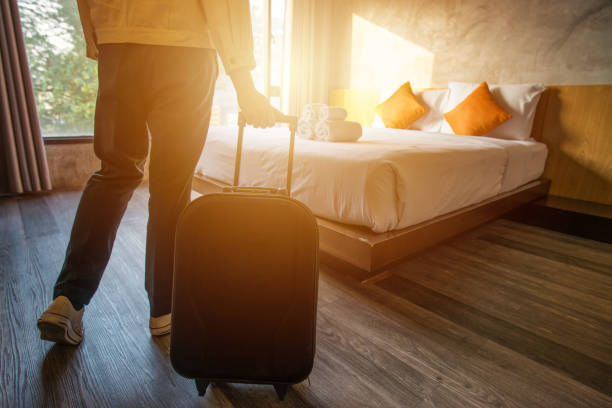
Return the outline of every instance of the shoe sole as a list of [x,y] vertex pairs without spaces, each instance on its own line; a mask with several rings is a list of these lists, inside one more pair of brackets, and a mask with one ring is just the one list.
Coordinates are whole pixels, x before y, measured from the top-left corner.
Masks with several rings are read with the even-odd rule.
[[51,341],[61,344],[70,345],[78,345],[82,339],[82,335],[80,335],[73,330],[69,319],[63,316],[46,313],[37,321],[37,326],[40,332],[40,338],[44,340]]
[[156,328],[150,327],[150,329],[151,335],[156,336],[160,336],[165,335],[170,333],[171,329],[171,324],[170,324],[160,327],[154,327]]

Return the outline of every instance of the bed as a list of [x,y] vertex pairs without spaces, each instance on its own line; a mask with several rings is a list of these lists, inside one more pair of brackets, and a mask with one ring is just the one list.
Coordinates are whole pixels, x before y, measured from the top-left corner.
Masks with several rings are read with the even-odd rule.
[[[533,141],[512,141],[480,137],[469,137],[408,130],[365,128],[363,137],[357,143],[330,143],[296,139],[292,195],[310,208],[316,216],[347,224],[367,227],[374,232],[380,233],[402,229],[512,190],[539,177],[543,171],[547,150],[544,144]],[[282,187],[285,182],[287,160],[288,132],[287,128],[258,129],[246,128],[240,185]],[[210,130],[204,151],[195,173],[223,184],[232,184],[237,129],[230,127],[221,127]]]
[[[547,146],[534,140],[509,140],[491,137],[463,136],[430,131],[380,128],[364,128],[362,137],[356,143],[333,143],[296,139],[293,178],[292,196],[307,205],[319,220],[321,250],[324,257],[349,264],[364,272],[364,278],[370,278],[409,255],[465,230],[496,217],[516,206],[545,195],[549,184],[541,178],[547,155]],[[287,128],[258,129],[247,127],[245,134],[240,185],[282,187],[285,181],[289,133]],[[210,128],[205,148],[196,170],[195,189],[201,192],[214,191],[232,183],[237,133],[236,127]]]

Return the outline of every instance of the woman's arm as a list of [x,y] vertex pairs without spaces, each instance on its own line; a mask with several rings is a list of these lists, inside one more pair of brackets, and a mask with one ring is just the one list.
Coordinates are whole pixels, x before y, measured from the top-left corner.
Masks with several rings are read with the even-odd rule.
[[95,30],[91,21],[90,13],[90,9],[87,0],[77,0],[78,8],[83,31],[86,44],[86,56],[94,60],[98,60],[98,54],[97,41],[96,37]]

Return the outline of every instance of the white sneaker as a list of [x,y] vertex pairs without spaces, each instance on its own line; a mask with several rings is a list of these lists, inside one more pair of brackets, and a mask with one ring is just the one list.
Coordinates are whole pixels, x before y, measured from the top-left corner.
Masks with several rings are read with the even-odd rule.
[[81,342],[84,332],[82,321],[84,310],[83,306],[79,311],[75,310],[68,298],[64,296],[58,296],[42,314],[38,320],[37,325],[40,332],[41,339],[52,341],[63,344],[72,345],[77,345]]
[[160,336],[165,335],[170,333],[171,329],[171,313],[170,313],[157,317],[150,317],[149,326],[151,335],[156,336]]

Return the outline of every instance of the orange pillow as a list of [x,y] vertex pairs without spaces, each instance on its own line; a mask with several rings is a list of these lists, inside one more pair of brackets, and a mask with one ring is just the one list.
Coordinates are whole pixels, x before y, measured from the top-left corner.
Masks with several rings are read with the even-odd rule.
[[482,82],[478,87],[452,110],[443,115],[453,130],[455,134],[481,136],[486,134],[503,123],[512,118],[512,115],[504,110],[494,99],[489,90],[486,82]]
[[427,111],[416,99],[411,90],[410,82],[406,82],[390,97],[375,108],[375,111],[381,118],[386,128],[391,128],[406,129],[412,123],[422,116]]

